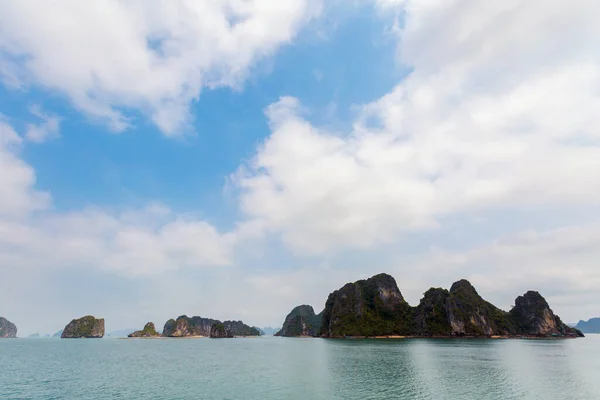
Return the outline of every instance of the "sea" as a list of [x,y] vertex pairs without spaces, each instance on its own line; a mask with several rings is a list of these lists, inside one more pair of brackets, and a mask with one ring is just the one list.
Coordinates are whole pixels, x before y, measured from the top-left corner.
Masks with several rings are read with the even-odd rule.
[[223,339],[0,339],[0,399],[205,399],[209,400],[268,399],[338,399],[342,400],[391,399],[571,399],[600,399],[600,335],[589,335],[585,338],[564,340],[488,339],[370,339],[347,340],[274,337]]

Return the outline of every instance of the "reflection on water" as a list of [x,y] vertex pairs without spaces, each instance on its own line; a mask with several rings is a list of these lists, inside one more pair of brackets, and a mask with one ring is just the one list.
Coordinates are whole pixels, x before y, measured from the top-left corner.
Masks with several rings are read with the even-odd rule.
[[175,399],[486,399],[600,399],[600,336],[592,335],[586,339],[570,340],[337,340],[270,338],[218,340],[83,340],[21,339],[0,341],[0,399],[68,399],[75,398],[98,399],[129,398]]

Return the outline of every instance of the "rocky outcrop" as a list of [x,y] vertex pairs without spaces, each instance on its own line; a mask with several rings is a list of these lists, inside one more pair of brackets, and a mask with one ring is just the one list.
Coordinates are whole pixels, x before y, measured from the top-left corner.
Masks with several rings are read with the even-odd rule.
[[600,333],[600,318],[593,318],[586,321],[580,320],[578,324],[574,327],[584,333]]
[[516,299],[514,308],[509,312],[517,326],[518,332],[526,335],[539,336],[584,336],[579,330],[569,327],[561,321],[561,319],[553,313],[545,299],[537,291],[530,291]]
[[155,326],[153,322],[149,322],[144,326],[143,330],[137,331],[134,332],[128,335],[128,337],[133,338],[140,338],[161,337],[160,333],[155,330]]
[[6,319],[2,317],[0,317],[0,338],[16,338],[17,336],[17,329],[16,325]]
[[54,338],[59,338],[61,337],[64,330],[60,330],[58,331],[54,334],[51,336]]
[[196,316],[191,318],[184,315],[174,320],[172,319],[166,322],[163,331],[162,336],[167,337],[175,337],[200,336],[209,337],[212,325],[220,321],[208,318],[204,318]]
[[316,315],[312,306],[306,305],[301,305],[294,308],[287,316],[280,331],[274,334],[277,336],[291,337],[308,336],[317,336],[321,328],[322,318],[322,313],[317,315]]
[[226,331],[230,332],[233,336],[243,337],[254,336],[260,336],[261,332],[257,328],[248,326],[241,321],[224,321],[223,324],[226,330]]
[[[582,336],[581,332],[564,324],[552,311],[542,296],[536,292],[529,292],[515,300],[515,307],[509,312],[503,311],[483,299],[468,281],[462,280],[455,282],[449,291],[441,288],[431,288],[425,293],[418,306],[412,307],[405,301],[392,277],[385,274],[379,274],[369,279],[347,284],[329,295],[322,317],[322,327],[319,335],[326,337],[338,337],[407,336],[430,337],[434,336],[477,337],[501,336],[508,337],[573,337]],[[296,323],[295,329],[299,329]]]
[[89,315],[81,318],[72,320],[64,329],[61,335],[61,338],[103,338],[105,331],[105,323],[104,319],[98,319]]
[[230,330],[225,327],[224,323],[217,322],[219,323],[214,323],[211,327],[210,334],[209,338],[233,338],[234,336]]
[[221,321],[208,318],[196,317],[188,317],[184,315],[179,317],[175,320],[171,319],[165,325],[163,331],[162,336],[167,337],[182,337],[197,336],[210,337],[213,325],[217,324],[221,324],[227,332],[234,336],[259,336],[260,332],[255,328],[249,326],[240,321]]
[[386,274],[380,274],[368,279],[346,284],[345,286],[329,295],[323,312],[322,321],[321,335],[325,337],[398,335],[407,335],[414,332],[414,326],[411,307],[404,299],[397,286],[394,278]]

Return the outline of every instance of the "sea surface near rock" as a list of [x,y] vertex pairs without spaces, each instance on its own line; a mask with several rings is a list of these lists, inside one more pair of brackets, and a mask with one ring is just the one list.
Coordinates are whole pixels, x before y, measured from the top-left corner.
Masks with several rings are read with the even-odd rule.
[[522,400],[600,400],[600,335],[591,335],[581,340],[398,340],[325,340],[317,339],[297,340],[284,338],[201,340],[80,340],[77,344],[67,340],[0,340],[0,360],[5,366],[0,373],[0,399],[71,400],[149,399],[256,400]]

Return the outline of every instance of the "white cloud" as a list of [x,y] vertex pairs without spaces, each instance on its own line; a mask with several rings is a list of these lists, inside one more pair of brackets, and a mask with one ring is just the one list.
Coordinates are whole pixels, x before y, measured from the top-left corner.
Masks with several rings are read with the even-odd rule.
[[61,118],[55,115],[48,114],[41,110],[40,106],[31,106],[30,111],[33,115],[42,120],[42,122],[37,124],[28,123],[26,129],[25,136],[27,140],[37,143],[41,143],[50,139],[58,137],[59,133]]
[[190,102],[197,98],[204,87],[238,86],[256,61],[271,54],[281,45],[291,41],[302,26],[320,13],[321,0],[297,0],[274,2],[270,0],[166,1],[139,1],[125,2],[113,0],[84,4],[75,0],[63,0],[49,3],[24,0],[4,3],[0,15],[0,71],[3,81],[13,87],[28,84],[40,85],[63,92],[76,107],[93,116],[106,120],[115,131],[122,131],[130,122],[123,108],[142,110],[167,135],[182,134],[190,118],[188,109]]
[[186,267],[220,266],[232,264],[232,252],[235,235],[219,233],[213,226],[204,221],[177,214],[165,207],[152,205],[142,209],[118,212],[110,210],[92,208],[69,212],[58,212],[52,209],[50,195],[35,189],[35,170],[21,159],[18,153],[23,140],[5,121],[0,120],[0,221],[0,268],[93,268],[110,271],[124,275],[143,275]]
[[33,188],[35,181],[35,172],[32,167],[27,164],[20,158],[19,153],[22,143],[22,139],[5,120],[0,114],[0,219],[5,218],[9,219],[18,218],[32,211],[46,208],[49,201],[49,196],[47,193],[38,191]]
[[600,300],[600,222],[542,231],[531,229],[497,239],[489,243],[459,251],[449,251],[433,248],[429,255],[423,254],[416,260],[408,263],[407,267],[419,274],[401,275],[407,278],[406,284],[408,297],[413,303],[417,302],[423,292],[430,286],[437,285],[448,288],[453,281],[463,277],[470,280],[483,297],[502,308],[507,309],[512,307],[515,298],[529,290],[539,290],[557,314],[569,322],[598,315]]
[[242,190],[240,204],[250,219],[260,221],[267,231],[280,233],[287,244],[298,253],[325,254],[355,247],[372,248],[412,231],[438,227],[440,217],[475,211],[549,205],[567,207],[600,204],[600,133],[600,51],[595,44],[600,38],[600,27],[592,17],[600,11],[598,2],[584,1],[561,8],[563,2],[513,1],[500,3],[451,1],[402,1],[406,13],[399,51],[401,62],[414,68],[413,72],[380,100],[366,106],[353,131],[344,136],[313,126],[300,115],[298,100],[285,97],[266,111],[273,131],[252,162],[241,169],[235,181]]

